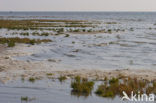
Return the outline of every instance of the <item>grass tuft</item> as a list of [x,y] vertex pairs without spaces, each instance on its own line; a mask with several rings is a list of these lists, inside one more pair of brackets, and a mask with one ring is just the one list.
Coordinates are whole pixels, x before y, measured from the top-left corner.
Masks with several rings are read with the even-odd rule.
[[74,79],[74,80],[71,84],[72,91],[71,92],[73,95],[82,96],[80,95],[87,96],[90,94],[91,94],[92,88],[93,90],[94,82],[92,81],[88,81],[88,79],[85,79],[78,76],[77,75]]
[[34,77],[30,77],[29,79],[29,83],[30,82],[34,83],[36,79]]
[[65,76],[61,76],[58,78],[60,82],[62,82],[66,80],[68,78]]

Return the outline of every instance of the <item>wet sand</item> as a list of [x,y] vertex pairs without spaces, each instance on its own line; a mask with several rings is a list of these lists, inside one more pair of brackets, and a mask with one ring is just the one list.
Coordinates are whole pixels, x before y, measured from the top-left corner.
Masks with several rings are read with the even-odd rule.
[[[71,78],[78,75],[82,77],[89,78],[96,80],[104,80],[106,76],[107,78],[118,77],[129,77],[141,79],[151,80],[155,80],[156,78],[156,70],[152,69],[131,69],[133,68],[118,70],[119,69],[109,70],[101,70],[97,68],[94,69],[96,70],[90,69],[92,70],[86,69],[75,70],[73,69],[59,69],[52,65],[48,65],[47,62],[49,61],[25,61],[17,60],[13,59],[14,56],[18,56],[27,55],[29,54],[23,49],[29,48],[29,46],[24,44],[20,44],[13,48],[5,48],[5,46],[0,46],[0,52],[1,50],[0,57],[0,81],[4,83],[8,81],[15,80],[22,77],[27,78],[31,77],[35,77],[42,78],[47,77],[47,73],[52,73],[57,79],[57,76],[62,75],[66,76],[69,78]],[[30,54],[32,54],[31,51]]]
[[7,48],[5,46],[0,44],[0,53],[1,53]]

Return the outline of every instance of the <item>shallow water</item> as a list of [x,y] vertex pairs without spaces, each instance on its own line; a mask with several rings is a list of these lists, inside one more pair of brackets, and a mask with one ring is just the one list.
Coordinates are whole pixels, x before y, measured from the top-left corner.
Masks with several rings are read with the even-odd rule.
[[[47,80],[39,80],[41,81],[37,81],[34,83],[29,82],[27,81],[24,82],[20,81],[16,81],[5,84],[0,84],[0,99],[2,103],[25,103],[27,102],[25,101],[21,101],[21,97],[27,97],[31,100],[26,103],[120,103],[121,103],[121,99],[119,97],[113,98],[115,99],[108,98],[104,98],[96,96],[93,92],[92,95],[91,95],[87,97],[82,96],[78,97],[74,95],[71,95],[70,81],[69,80],[62,83],[56,80],[57,81]],[[99,84],[98,82],[97,84]]]
[[[64,37],[65,35],[52,36],[44,37],[34,36],[30,36],[30,38],[44,38],[52,39],[53,42],[36,46],[29,49],[35,53],[32,55],[20,57],[15,57],[16,59],[23,60],[41,61],[44,60],[53,59],[59,61],[58,63],[54,63],[56,67],[64,69],[123,69],[127,68],[134,69],[132,68],[141,69],[155,69],[156,63],[155,64],[156,58],[156,26],[154,25],[156,22],[156,13],[152,12],[151,13],[141,12],[115,12],[117,13],[109,12],[86,12],[88,13],[80,12],[76,13],[70,12],[45,12],[47,13],[39,12],[36,13],[32,12],[10,12],[12,13],[0,12],[1,17],[9,17],[9,19],[13,18],[14,19],[18,19],[22,17],[25,19],[38,18],[45,19],[43,18],[52,19],[72,19],[77,20],[77,19],[81,20],[85,19],[90,20],[96,20],[101,22],[101,25],[93,29],[100,29],[98,28],[107,29],[115,29],[126,30],[122,32],[114,32],[111,34],[106,33],[96,34],[73,34],[68,37]],[[17,31],[12,30],[8,31],[1,28],[0,33],[1,36],[14,37],[24,37],[19,35],[8,35],[11,33]],[[105,24],[105,22],[117,22],[117,24]],[[27,32],[32,32],[31,30]],[[45,31],[47,32],[47,30],[42,30]]]
[[[36,36],[29,36],[29,38],[51,39],[54,42],[48,43],[44,43],[39,45],[31,46],[28,48],[21,48],[26,52],[33,52],[33,54],[26,56],[14,57],[12,58],[20,60],[39,61],[46,61],[47,65],[52,65],[56,69],[123,69],[127,68],[134,69],[132,68],[143,69],[155,69],[156,63],[156,25],[154,25],[156,22],[156,13],[124,13],[119,12],[115,13],[111,12],[88,13],[84,12],[75,13],[71,12],[70,13],[66,12],[65,13],[59,12],[36,12],[38,13],[30,12],[0,12],[0,18],[7,19],[32,19],[36,18],[41,19],[61,19],[96,20],[102,22],[101,26],[93,29],[120,29],[126,31],[120,32],[114,32],[111,34],[106,33],[96,34],[72,34],[66,38],[64,34],[55,36],[55,35],[50,36],[46,37]],[[70,81],[65,81],[67,82],[61,84],[59,81],[41,80],[34,83],[26,82],[19,81],[9,82],[5,84],[0,83],[0,103],[25,103],[25,101],[21,101],[21,97],[27,96],[32,100],[27,103],[121,103],[121,98],[117,97],[113,99],[109,99],[98,97],[94,93],[90,96],[86,98],[73,96],[71,94]],[[19,35],[10,35],[11,33],[16,32],[24,32],[22,31],[0,29],[0,36],[7,37],[26,37]],[[117,24],[105,24],[105,22],[117,22]],[[51,31],[44,30],[39,32],[49,32]],[[29,32],[35,32],[33,31],[26,31]]]
[[[154,69],[155,65],[156,57],[155,59],[156,53],[156,49],[155,45],[156,41],[146,38],[146,35],[140,39],[138,36],[138,38],[133,35],[129,34],[109,34],[83,35],[79,34],[81,35],[75,34],[77,35],[71,35],[67,38],[63,36],[65,35],[59,36],[55,36],[47,37],[52,39],[53,41],[52,43],[44,44],[37,46],[35,51],[40,53],[34,53],[33,55],[22,57],[18,57],[18,59],[25,60],[37,60],[41,61],[42,60],[55,59],[60,61],[59,64],[73,66],[69,68],[80,69],[84,68],[88,69],[92,69],[96,68],[101,69],[114,69],[135,68],[143,68],[143,69],[147,68]],[[115,36],[119,35],[121,39],[119,39]],[[75,42],[74,44],[71,42]],[[80,68],[75,68],[78,67]]]
[[[69,80],[67,80],[63,82],[59,82],[58,80],[45,79],[43,80],[38,80],[32,83],[27,80],[20,80],[9,82],[5,84],[0,83],[0,97],[1,103],[134,103],[126,100],[122,101],[121,98],[122,97],[117,96],[113,98],[109,98],[100,97],[98,96],[94,93],[97,88],[97,86],[101,84],[103,82],[99,81],[96,81],[95,84],[94,89],[90,95],[89,96],[85,96],[79,95],[81,96],[73,95],[71,92],[70,83],[72,82]],[[27,101],[25,100],[20,99],[25,97],[29,98],[28,99]],[[143,102],[146,103],[156,103],[154,102]],[[134,102],[137,103],[144,103],[139,101],[138,102]]]

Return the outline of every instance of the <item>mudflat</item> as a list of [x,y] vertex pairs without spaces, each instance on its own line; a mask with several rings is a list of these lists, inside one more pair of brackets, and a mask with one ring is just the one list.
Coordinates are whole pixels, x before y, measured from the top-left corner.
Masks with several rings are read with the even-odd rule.
[[127,77],[131,77],[141,79],[151,80],[155,80],[156,76],[156,70],[152,69],[125,69],[117,70],[119,69],[109,70],[102,70],[95,68],[97,69],[81,69],[77,70],[71,69],[72,70],[66,69],[57,68],[52,64],[48,64],[47,65],[48,61],[27,61],[17,60],[12,57],[19,56],[30,55],[31,53],[32,52],[27,53],[25,50],[30,47],[24,44],[21,44],[11,49],[6,49],[6,51],[4,46],[1,46],[1,52],[2,50],[4,51],[5,49],[5,52],[1,53],[0,56],[0,80],[5,83],[6,82],[11,80],[15,80],[22,77],[27,78],[33,77],[42,78],[47,77],[47,74],[51,73],[52,74],[55,76],[63,75],[69,78],[74,78],[72,77],[78,76],[99,80],[104,80],[107,76],[107,78],[118,77],[123,77],[121,76]]

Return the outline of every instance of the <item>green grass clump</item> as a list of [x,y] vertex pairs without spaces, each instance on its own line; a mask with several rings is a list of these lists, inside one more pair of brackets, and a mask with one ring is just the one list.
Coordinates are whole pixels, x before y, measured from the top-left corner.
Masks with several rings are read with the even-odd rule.
[[15,46],[15,42],[14,41],[11,41],[7,42],[8,46],[9,47],[14,47]]
[[29,33],[28,32],[22,33],[24,32],[20,33],[20,35],[27,36],[29,36]]
[[32,35],[35,36],[49,36],[49,33],[47,32],[42,32],[41,34],[37,32],[33,32]]
[[[41,19],[37,19],[21,20],[5,20],[1,19],[0,22],[0,29],[3,28],[10,30],[44,30],[42,29],[46,30],[44,29],[50,30],[50,29],[52,30],[53,28],[51,29],[51,27],[56,27],[57,28],[56,32],[61,33],[65,32],[64,27],[70,27],[68,28],[72,27],[75,28],[79,27],[83,28],[88,27],[93,27],[98,25],[92,25],[94,24],[87,21],[77,20],[55,20]],[[21,35],[26,35],[27,37],[27,34],[23,34]],[[60,28],[61,27],[63,28]]]
[[39,40],[41,39],[36,39],[22,38],[16,37],[14,38],[0,38],[0,44],[4,44],[7,43],[8,45],[8,47],[12,47],[15,46],[15,43],[22,43],[34,45],[36,42],[38,44],[42,42],[51,42],[51,40],[49,39],[45,39]]
[[110,29],[107,30],[108,33],[112,33],[112,30]]
[[105,24],[117,24],[117,22],[105,22]]
[[69,37],[71,35],[67,34],[66,33],[65,37]]
[[30,40],[29,44],[34,45],[35,44],[35,40]]
[[114,97],[115,95],[113,91],[109,89],[111,88],[109,87],[108,86],[103,84],[104,85],[100,85],[98,88],[95,93],[100,96],[105,97]]
[[42,32],[40,36],[49,36],[49,33],[45,32],[43,32],[43,34]]
[[90,29],[86,32],[92,32],[92,29]]
[[34,83],[36,79],[34,77],[30,77],[29,79],[29,83],[30,82]]
[[116,97],[114,96],[118,93],[118,89],[117,89],[119,85],[117,81],[117,79],[111,79],[110,81],[109,79],[109,84],[107,84],[107,82],[104,84],[98,86],[98,88],[95,93],[99,96],[106,97],[112,97],[110,98]]
[[75,44],[75,41],[72,41],[72,44]]
[[130,96],[132,91],[135,93],[133,94],[138,94],[139,91],[141,93],[139,94],[148,93],[146,94],[156,93],[156,88],[155,84],[156,85],[154,81],[150,81],[152,82],[145,80],[139,80],[135,78],[125,77],[121,77],[123,78],[118,79],[120,78],[113,78],[109,80],[106,80],[103,84],[99,85],[96,91],[95,90],[95,94],[99,95],[97,96],[106,97],[110,97],[112,98],[116,96],[116,95],[120,96],[124,95],[121,93],[124,91],[126,92],[128,96]]
[[73,94],[78,96],[82,95],[87,96],[90,94],[91,94],[92,88],[93,90],[94,82],[92,81],[88,81],[88,79],[85,79],[78,76],[77,76],[73,79],[75,80],[71,83],[72,93]]
[[109,80],[110,85],[111,84],[118,83],[119,82],[118,78],[111,78],[113,79]]
[[48,73],[45,75],[50,76],[54,75],[52,74],[54,73]]
[[38,36],[41,34],[37,32],[33,32],[32,35],[35,36],[37,35]]
[[76,30],[72,30],[72,32],[80,32],[80,29],[74,29]]
[[63,33],[64,32],[64,28],[60,28],[60,30],[59,28],[57,32],[59,33]]
[[21,101],[28,101],[28,97],[21,97]]
[[82,32],[86,32],[86,29],[83,29]]
[[66,80],[68,78],[65,76],[61,76],[58,78],[60,82],[62,82]]

